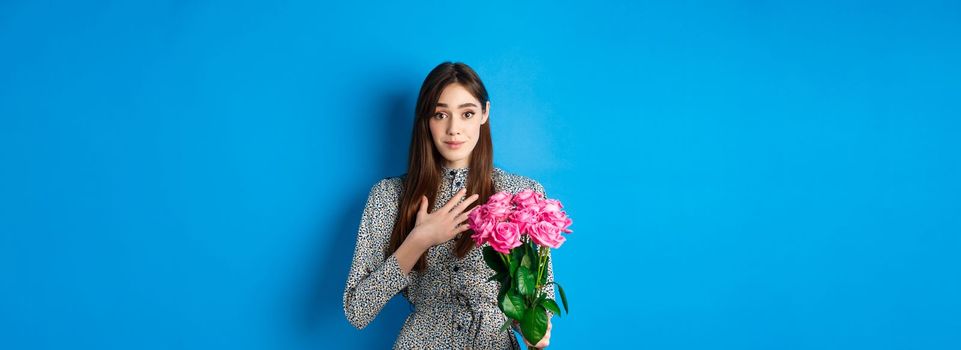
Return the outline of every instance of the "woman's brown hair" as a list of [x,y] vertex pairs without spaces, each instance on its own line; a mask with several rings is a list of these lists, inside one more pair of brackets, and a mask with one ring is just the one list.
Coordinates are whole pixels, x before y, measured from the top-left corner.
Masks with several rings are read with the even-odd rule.
[[[472,68],[463,63],[445,62],[435,67],[426,77],[421,87],[415,108],[415,115],[409,152],[408,169],[398,209],[398,215],[385,254],[385,258],[394,253],[405,240],[415,224],[421,194],[428,198],[428,209],[433,208],[443,175],[442,172],[443,158],[433,143],[428,122],[433,115],[440,96],[445,87],[452,84],[460,84],[480,102],[482,110],[487,111],[488,94],[480,78]],[[487,122],[481,125],[477,142],[470,155],[468,179],[466,185],[466,195],[478,193],[479,197],[467,211],[473,208],[476,203],[485,203],[494,191],[493,176],[493,149],[490,131],[490,118]],[[458,258],[463,258],[475,245],[471,237],[473,230],[466,230],[456,240],[454,252]],[[424,271],[427,266],[426,251],[413,266],[414,271]]]

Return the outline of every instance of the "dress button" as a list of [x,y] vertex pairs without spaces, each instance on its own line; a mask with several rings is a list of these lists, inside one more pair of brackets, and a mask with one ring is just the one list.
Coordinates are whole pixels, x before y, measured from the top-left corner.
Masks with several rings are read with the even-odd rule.
[[456,175],[456,172],[452,170],[449,174],[452,176]]
[[459,181],[458,180],[455,184],[455,186],[459,186],[457,187],[461,186],[461,182]]
[[460,331],[462,330],[462,326],[458,324],[457,326],[457,330]]
[[455,272],[459,271],[459,266],[455,265],[453,269]]

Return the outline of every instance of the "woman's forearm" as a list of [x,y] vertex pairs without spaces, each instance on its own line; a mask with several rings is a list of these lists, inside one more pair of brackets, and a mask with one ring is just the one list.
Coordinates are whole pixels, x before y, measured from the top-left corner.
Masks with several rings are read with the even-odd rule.
[[399,267],[404,274],[407,275],[425,251],[429,248],[412,234],[409,234],[408,236],[398,249],[394,253],[397,259]]

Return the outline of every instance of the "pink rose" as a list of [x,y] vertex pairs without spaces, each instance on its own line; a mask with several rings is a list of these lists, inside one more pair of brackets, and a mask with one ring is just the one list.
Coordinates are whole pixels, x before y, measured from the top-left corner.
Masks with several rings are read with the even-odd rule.
[[505,254],[509,253],[511,249],[521,245],[520,232],[518,225],[508,222],[501,222],[496,224],[495,228],[490,236],[489,243],[494,250]]
[[524,189],[513,196],[512,203],[516,205],[519,209],[524,208],[535,208],[543,199],[542,195],[539,193],[529,189]]
[[553,248],[559,248],[562,243],[567,239],[562,236],[558,227],[551,223],[546,221],[541,221],[531,226],[529,235],[534,242],[535,243],[541,246],[547,246]]
[[553,199],[546,199],[540,202],[540,207],[541,211],[561,212],[563,206],[559,200]]
[[496,221],[501,221],[507,219],[513,210],[509,202],[488,202],[487,207],[486,215],[487,217]]
[[489,198],[486,204],[497,204],[503,206],[509,206],[513,195],[507,191],[503,191],[494,194]]
[[562,211],[563,206],[559,201],[552,199],[548,199],[541,202],[540,213],[538,219],[541,221],[549,222],[557,227],[562,231],[567,232],[573,232],[567,228],[571,225],[571,219],[567,217],[566,212]]
[[514,211],[509,217],[510,221],[518,225],[522,235],[530,233],[529,226],[535,224],[538,220],[538,216],[539,214],[536,208],[522,208]]
[[468,224],[473,233],[471,237],[478,247],[487,244],[491,245],[496,251],[507,254],[512,248],[522,245],[522,235],[529,235],[532,241],[539,245],[557,248],[567,239],[561,234],[573,232],[568,228],[572,221],[563,210],[563,206],[560,201],[552,199],[546,199],[539,193],[528,188],[513,195],[506,191],[499,192],[491,196],[487,203],[476,207],[468,214]]
[[474,208],[468,215],[468,222],[470,229],[474,231],[471,237],[479,247],[489,240],[489,237],[493,231],[496,221],[491,218],[488,209],[487,205],[481,205]]
[[480,228],[475,230],[471,237],[475,242],[477,247],[479,247],[486,243],[490,241],[493,230],[497,222],[493,221],[485,221],[480,224]]

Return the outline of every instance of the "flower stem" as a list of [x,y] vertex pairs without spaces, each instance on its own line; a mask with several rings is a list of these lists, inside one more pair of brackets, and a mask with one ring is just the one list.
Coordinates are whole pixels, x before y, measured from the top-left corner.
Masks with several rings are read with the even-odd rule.
[[[539,259],[537,279],[535,284],[541,287],[540,283],[544,270],[546,254],[548,248],[544,247],[539,247],[538,251]],[[540,288],[538,288],[538,292],[540,292]]]

